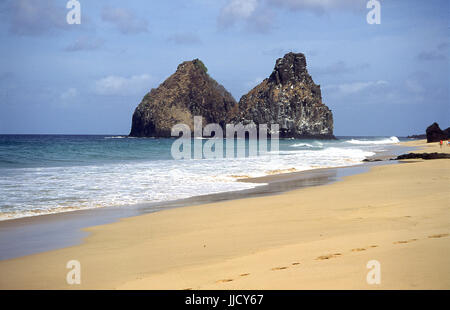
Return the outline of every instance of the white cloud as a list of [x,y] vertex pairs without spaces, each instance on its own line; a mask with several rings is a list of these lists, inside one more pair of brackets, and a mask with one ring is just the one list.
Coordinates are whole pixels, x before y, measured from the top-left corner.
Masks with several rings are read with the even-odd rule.
[[8,20],[11,33],[18,35],[34,36],[47,34],[62,29],[68,30],[69,28],[65,20],[65,16],[67,13],[64,6],[54,0],[43,0],[38,3],[34,0],[15,0],[13,1],[2,1],[4,6],[5,7],[0,7],[0,13],[5,13],[1,18]]
[[152,81],[151,75],[146,74],[142,74],[140,75],[134,75],[130,77],[124,77],[112,75],[100,79],[95,82],[95,93],[102,95],[124,95],[143,94],[145,91],[150,89],[150,85]]
[[245,22],[246,29],[253,32],[266,33],[270,31],[276,18],[276,10],[286,10],[311,11],[320,14],[330,11],[340,10],[355,11],[360,11],[366,9],[367,0],[228,0],[221,10],[217,19],[218,26],[222,29],[230,27],[241,22]]
[[252,15],[254,11],[255,11],[258,4],[257,0],[232,0],[231,2],[222,9],[222,13],[225,14],[235,17],[246,18]]
[[258,0],[231,0],[221,9],[220,14],[218,20],[219,25],[222,27],[233,25],[236,21],[244,19],[244,20],[250,18],[258,7]]
[[223,6],[217,19],[217,23],[220,29],[223,29],[231,27],[237,24],[243,25],[245,30],[256,33],[267,33],[271,30],[275,17],[273,10],[265,4],[263,0],[230,0]]
[[138,18],[133,11],[125,8],[118,8],[104,7],[102,13],[102,20],[110,23],[116,26],[119,31],[123,34],[136,34],[144,32],[148,32],[148,21],[142,18]]
[[269,4],[278,7],[282,7],[294,10],[307,10],[316,12],[321,13],[332,10],[352,10],[357,11],[365,8],[368,0],[267,0]]
[[325,89],[336,90],[341,93],[344,94],[352,94],[360,92],[367,89],[372,89],[384,86],[388,84],[389,83],[383,80],[379,80],[377,81],[360,82],[346,83],[335,85],[330,85],[326,87],[323,88]]

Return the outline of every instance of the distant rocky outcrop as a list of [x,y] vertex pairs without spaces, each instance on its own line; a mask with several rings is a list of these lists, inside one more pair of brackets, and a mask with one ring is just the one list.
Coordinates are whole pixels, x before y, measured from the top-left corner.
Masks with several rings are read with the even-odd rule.
[[320,86],[315,84],[308,72],[306,66],[306,60],[304,54],[298,53],[289,53],[277,60],[272,74],[239,100],[239,115],[236,121],[245,124],[251,123],[260,124],[280,124],[280,137],[311,138],[334,138],[333,131],[333,116],[331,111],[322,101]]
[[426,134],[413,134],[415,135],[410,135],[405,138],[412,139],[425,139],[427,138]]
[[209,76],[206,67],[200,60],[186,61],[179,65],[177,71],[166,80],[157,89],[152,89],[143,99],[136,109],[133,115],[130,136],[141,137],[171,137],[171,127],[178,123],[188,124],[193,131],[193,117],[198,115],[203,117],[203,124],[212,123],[218,123],[224,128],[226,123],[241,124],[268,124],[270,129],[270,124],[279,124],[280,132],[280,137],[313,138],[333,138],[333,118],[331,110],[322,102],[320,86],[314,83],[306,68],[306,60],[303,54],[288,53],[282,58],[278,59],[271,75],[247,94],[242,97],[238,105],[228,91]]
[[435,122],[426,129],[426,135],[427,141],[428,143],[433,142],[438,142],[441,140],[446,140],[450,139],[450,127],[444,130],[441,130],[438,124]]
[[435,152],[433,153],[410,153],[401,155],[396,157],[394,160],[413,159],[422,159],[426,160],[435,159],[450,159],[450,154],[446,153],[439,153]]
[[175,73],[168,78],[157,88],[150,91],[143,99],[136,109],[133,115],[130,136],[139,137],[171,137],[171,129],[175,124],[179,123],[188,124],[193,132],[193,117],[198,115],[203,117],[203,124],[212,123],[217,123],[223,125],[230,122],[237,114],[238,109],[237,102],[227,90],[208,75],[206,66],[200,60],[196,60],[183,62],[178,67]]

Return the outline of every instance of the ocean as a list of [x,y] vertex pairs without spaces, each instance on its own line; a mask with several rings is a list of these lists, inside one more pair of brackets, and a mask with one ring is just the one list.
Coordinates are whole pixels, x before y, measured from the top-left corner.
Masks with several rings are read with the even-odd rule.
[[202,195],[249,189],[262,184],[238,182],[239,178],[256,177],[285,172],[300,171],[319,168],[348,166],[360,164],[362,160],[378,152],[387,150],[400,141],[397,137],[341,137],[337,140],[279,140],[279,154],[270,152],[257,156],[246,156],[229,159],[188,159],[176,160],[172,158],[171,149],[174,139],[131,138],[125,136],[83,135],[0,135],[0,220],[85,209],[113,206],[126,206],[143,203],[163,202]]

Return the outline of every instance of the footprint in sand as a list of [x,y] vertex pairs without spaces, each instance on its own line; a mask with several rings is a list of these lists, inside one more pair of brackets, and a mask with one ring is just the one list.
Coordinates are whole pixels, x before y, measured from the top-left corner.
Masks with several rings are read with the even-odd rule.
[[365,248],[355,248],[350,251],[355,252],[365,251],[367,249]]
[[393,244],[404,244],[416,241],[419,239],[411,239],[409,240],[404,240],[393,242]]
[[284,267],[277,267],[271,268],[272,271],[283,270],[287,269],[289,267],[282,266]]
[[224,283],[231,282],[234,280],[232,279],[224,279],[216,281],[216,283]]
[[333,253],[335,254],[330,254],[317,257],[316,260],[326,260],[331,258],[335,258],[340,256],[343,254],[339,253]]
[[297,262],[293,262],[292,265],[299,265],[301,263]]
[[244,277],[250,275],[250,273],[244,273],[239,275],[241,276],[239,277]]
[[427,237],[429,238],[440,238],[449,236],[449,234],[435,234],[437,235],[431,235]]
[[377,245],[371,245],[367,248],[355,248],[350,251],[355,252],[359,252],[367,250],[369,248],[375,248],[379,246]]

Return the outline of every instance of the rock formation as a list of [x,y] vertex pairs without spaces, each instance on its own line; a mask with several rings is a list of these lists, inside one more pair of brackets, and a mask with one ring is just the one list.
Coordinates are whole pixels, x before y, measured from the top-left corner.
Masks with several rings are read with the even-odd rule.
[[426,133],[427,141],[428,143],[433,142],[438,142],[441,140],[446,140],[450,139],[450,127],[444,130],[441,130],[438,124],[435,122],[426,129]]
[[410,135],[405,138],[412,139],[425,139],[427,138],[426,134],[412,134],[414,135]]
[[279,124],[280,132],[280,137],[313,138],[333,138],[333,118],[331,110],[322,103],[320,86],[314,83],[306,68],[306,60],[303,54],[288,53],[282,58],[278,59],[271,75],[247,94],[243,96],[238,105],[228,91],[209,76],[206,68],[200,60],[186,61],[179,65],[177,71],[157,88],[150,91],[134,111],[130,136],[141,137],[171,137],[171,127],[179,122],[189,125],[193,131],[193,117],[198,115],[203,117],[203,125],[210,123],[219,123],[225,130],[224,125],[228,123],[257,124],[267,124],[270,129],[270,124]]
[[223,125],[230,122],[235,116],[238,108],[237,103],[229,92],[208,75],[206,66],[199,59],[192,60],[181,63],[174,74],[167,79],[157,88],[150,91],[143,99],[136,109],[133,115],[130,136],[139,137],[171,137],[171,129],[174,124],[181,123],[189,125],[193,132],[193,117],[198,115],[203,117],[203,124],[212,123],[218,123]]
[[306,66],[306,60],[304,54],[288,53],[284,57],[277,60],[275,67],[271,75],[247,94],[242,97],[239,102],[239,108],[240,112],[237,121],[247,124],[254,122],[256,125],[261,124],[279,124],[280,128],[280,137],[311,138],[334,138],[333,133],[333,118],[331,110],[325,105],[322,102],[320,86],[315,84],[308,72]]
[[423,159],[427,160],[436,159],[450,159],[450,154],[444,153],[439,153],[436,152],[432,153],[411,153],[405,154],[398,156],[394,159],[393,160],[413,159]]

